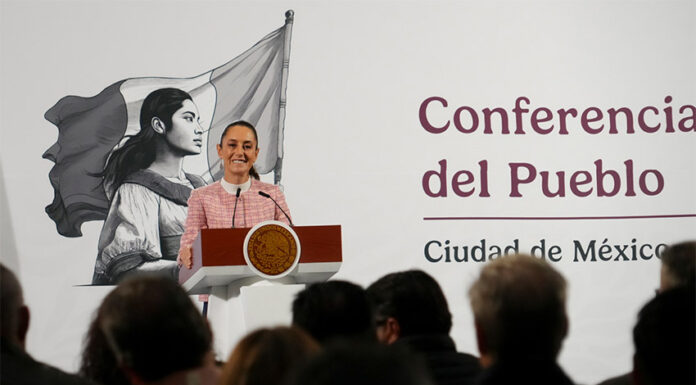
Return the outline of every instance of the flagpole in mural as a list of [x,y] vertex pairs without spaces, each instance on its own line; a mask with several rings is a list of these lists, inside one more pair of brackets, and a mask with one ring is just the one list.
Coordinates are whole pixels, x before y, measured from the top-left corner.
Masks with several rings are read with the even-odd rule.
[[282,69],[281,89],[279,115],[278,142],[278,151],[277,162],[274,169],[274,184],[280,184],[282,173],[282,165],[284,154],[283,144],[284,142],[284,125],[286,109],[286,94],[289,71],[289,63],[292,31],[292,27],[294,20],[294,11],[288,10],[285,14],[286,18],[285,31],[285,38]]
[[221,179],[222,173],[215,146],[226,124],[238,120],[246,120],[256,126],[263,151],[255,165],[257,172],[264,174],[274,171],[274,183],[280,183],[282,171],[284,125],[291,33],[295,13],[291,9],[285,13],[285,25],[270,33],[249,49],[226,64],[198,76],[187,78],[172,78],[154,77],[125,79],[112,84],[94,97],[65,96],[45,113],[45,118],[56,126],[59,132],[57,142],[44,153],[43,157],[55,163],[48,176],[54,191],[54,201],[46,207],[46,212],[56,224],[58,233],[67,237],[80,237],[82,222],[106,219],[111,202],[110,187],[118,187],[105,185],[104,169],[112,153],[123,146],[140,131],[139,115],[144,98],[154,90],[167,87],[175,87],[190,93],[202,116],[207,134],[207,169],[200,175],[208,182]]
[[285,25],[265,37],[251,48],[231,61],[213,70],[209,79],[215,88],[217,101],[208,137],[208,167],[211,180],[219,180],[223,174],[219,157],[214,149],[225,127],[231,122],[238,120],[247,120],[256,127],[262,150],[254,166],[259,174],[266,174],[273,171],[276,184],[280,182],[282,170],[284,124],[286,104],[286,92],[289,62],[291,32],[294,19],[294,11],[286,11]]

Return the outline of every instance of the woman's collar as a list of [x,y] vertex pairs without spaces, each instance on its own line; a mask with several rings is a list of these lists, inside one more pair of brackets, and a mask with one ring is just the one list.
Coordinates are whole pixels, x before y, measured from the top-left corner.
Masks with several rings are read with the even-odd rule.
[[232,194],[236,194],[237,190],[237,189],[241,189],[241,193],[248,191],[251,187],[252,182],[252,178],[250,177],[247,181],[241,184],[234,184],[227,182],[223,177],[220,181],[220,183],[223,188],[227,193]]

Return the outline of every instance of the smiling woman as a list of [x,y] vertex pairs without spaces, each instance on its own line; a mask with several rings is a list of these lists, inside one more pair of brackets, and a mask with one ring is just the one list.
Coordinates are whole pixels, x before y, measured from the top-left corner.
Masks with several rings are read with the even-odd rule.
[[198,109],[188,93],[176,88],[164,88],[152,92],[144,99],[140,114],[140,131],[112,154],[103,171],[105,190],[111,201],[110,208],[100,235],[98,252],[92,284],[115,284],[126,275],[142,272],[155,272],[177,278],[178,267],[175,261],[187,211],[186,203],[192,190],[205,184],[201,177],[184,173],[182,167],[184,157],[201,153],[202,131]]
[[255,128],[247,122],[243,121],[239,121],[230,125],[224,130],[219,144],[217,145],[218,155],[224,166],[225,175],[224,180],[233,184],[241,184],[249,180],[250,176],[258,180],[259,176],[254,169],[253,165],[257,158],[259,152],[257,134]]
[[278,186],[261,182],[253,166],[259,154],[258,137],[255,127],[246,121],[237,121],[227,126],[221,136],[220,142],[217,146],[218,154],[224,167],[224,177],[220,181],[193,191],[188,202],[189,209],[186,221],[186,230],[181,240],[178,263],[189,268],[192,266],[191,245],[200,230],[208,228],[226,228],[241,227],[248,228],[267,220],[276,220],[291,224],[288,208],[283,194]]

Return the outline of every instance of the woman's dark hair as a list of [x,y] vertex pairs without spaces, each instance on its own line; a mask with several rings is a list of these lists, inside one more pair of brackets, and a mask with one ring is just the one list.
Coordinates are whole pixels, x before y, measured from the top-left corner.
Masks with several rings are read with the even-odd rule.
[[157,135],[151,124],[154,117],[159,118],[164,124],[166,128],[170,128],[172,124],[172,117],[175,112],[182,107],[185,100],[193,100],[189,93],[176,88],[162,88],[152,92],[144,99],[140,114],[140,131],[134,135],[120,148],[112,153],[101,175],[105,178],[105,185],[110,193],[116,191],[125,178],[132,173],[150,166],[156,158],[155,148]]
[[[223,144],[223,140],[229,128],[236,126],[242,126],[248,128],[252,131],[254,138],[256,141],[256,148],[258,148],[258,136],[257,132],[255,128],[252,124],[248,122],[243,120],[239,120],[232,123],[227,126],[223,131],[220,138],[220,146],[224,145]],[[259,175],[253,166],[252,166],[249,172],[250,176],[258,180],[260,179]]]
[[119,366],[118,362],[107,341],[106,337],[100,327],[101,320],[98,313],[90,325],[85,338],[82,355],[82,361],[80,365],[79,374],[84,377],[102,385],[130,385],[130,381],[126,377]]
[[322,345],[337,340],[376,341],[376,336],[373,312],[365,291],[362,287],[347,281],[336,280],[312,284],[297,294],[292,304],[292,324],[303,329]]
[[224,367],[219,381],[219,385],[266,385],[283,384],[306,360],[320,351],[320,346],[314,339],[300,328],[282,326],[274,328],[262,328],[248,334],[238,343]]
[[178,283],[167,277],[142,275],[127,278],[105,297],[98,310],[99,326],[120,367],[128,367],[144,381],[157,381],[176,371],[193,369],[202,365],[206,355],[212,351],[212,334],[208,324],[193,303],[188,295]]

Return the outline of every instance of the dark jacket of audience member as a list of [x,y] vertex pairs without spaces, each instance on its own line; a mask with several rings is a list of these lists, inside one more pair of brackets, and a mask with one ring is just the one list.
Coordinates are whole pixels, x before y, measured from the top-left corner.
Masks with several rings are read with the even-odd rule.
[[[677,287],[688,286],[694,287],[696,280],[696,241],[687,241],[679,243],[670,246],[661,253],[660,285],[659,292],[663,292]],[[603,381],[597,385],[626,385],[633,384],[632,373],[628,373],[623,375],[617,376]]]
[[599,383],[598,385],[634,385],[634,382],[633,382],[631,373],[627,373],[629,374],[626,374],[610,378]]
[[26,335],[29,327],[29,309],[24,303],[21,286],[15,275],[8,269],[0,263],[0,312],[1,320],[0,353],[0,385],[43,385],[47,384],[66,385],[94,385],[91,381],[65,372],[34,360],[25,350]]
[[375,331],[372,311],[364,289],[357,285],[344,281],[329,281],[312,284],[297,294],[292,304],[292,324],[303,329],[322,345],[330,341],[338,339],[345,339],[375,341]]
[[377,328],[377,337],[380,342],[397,346],[404,346],[422,355],[437,385],[472,384],[481,369],[478,358],[468,354],[457,352],[454,342],[449,335],[452,325],[452,317],[444,294],[434,278],[419,269],[389,274],[379,279],[367,288],[367,292],[374,309]]
[[289,384],[296,385],[432,385],[433,383],[420,357],[407,350],[373,343],[364,343],[342,340],[330,344],[302,368]]
[[234,349],[224,367],[219,384],[224,385],[272,385],[285,384],[292,373],[310,357],[319,352],[320,346],[316,341],[301,329],[293,327],[277,327],[272,329],[265,328],[254,331],[244,337]]
[[638,316],[638,321],[633,332],[635,348],[633,376],[634,382],[638,385],[658,385],[662,384],[677,385],[691,385],[696,384],[696,289],[693,284],[674,288],[661,293],[643,307]]
[[[82,371],[96,379],[105,379],[115,375],[115,384],[121,384],[123,376],[132,383],[141,383],[179,381],[177,376],[194,377],[199,384],[214,383],[219,379],[212,351],[212,334],[209,326],[189,297],[178,284],[170,279],[156,276],[135,276],[124,280],[106,296],[98,309],[87,339],[83,356]],[[116,375],[116,367],[122,371],[122,375]]]
[[469,294],[475,321],[478,346],[485,369],[479,380],[479,384],[554,384],[559,385],[572,384],[571,380],[555,362],[568,329],[568,322],[565,309],[566,295],[566,283],[564,278],[546,262],[532,256],[516,255],[496,259],[484,266],[477,280],[470,289]]

